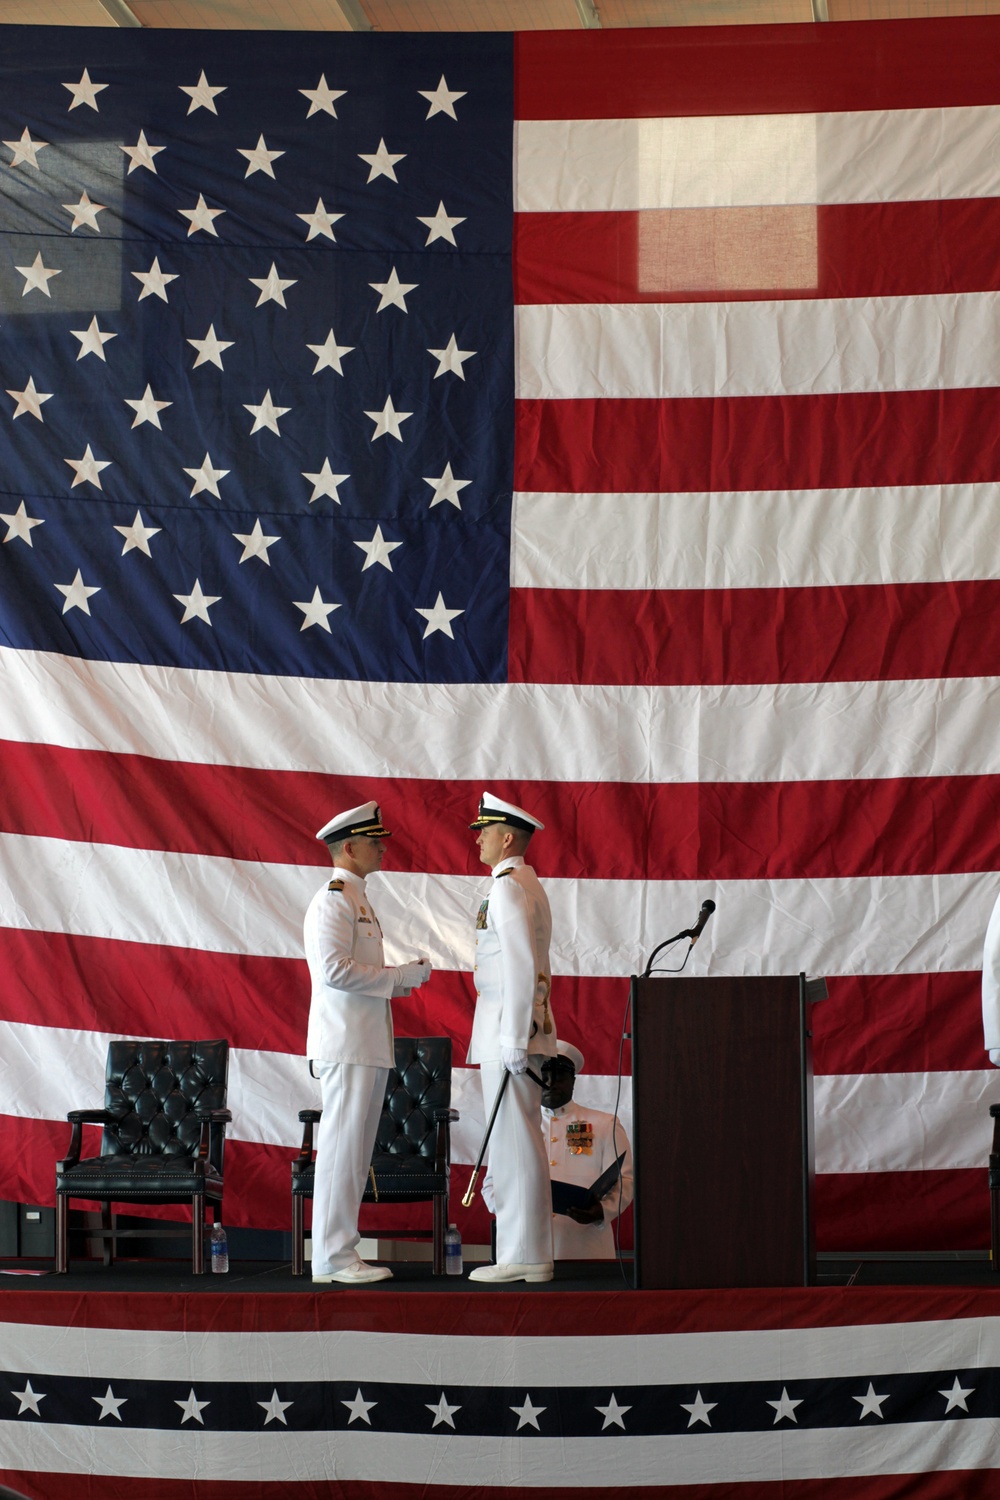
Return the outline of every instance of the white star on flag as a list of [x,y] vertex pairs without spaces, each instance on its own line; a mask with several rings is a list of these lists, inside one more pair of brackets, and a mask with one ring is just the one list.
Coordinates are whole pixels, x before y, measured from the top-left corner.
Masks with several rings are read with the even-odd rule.
[[168,300],[165,287],[179,276],[175,273],[164,273],[159,266],[158,256],[153,261],[149,271],[145,272],[134,271],[130,274],[142,284],[143,289],[140,293],[138,299],[140,301],[151,295],[155,295],[166,303]]
[[362,1420],[370,1426],[371,1422],[368,1412],[379,1403],[364,1401],[359,1386],[355,1398],[351,1401],[342,1400],[340,1404],[344,1405],[351,1414],[349,1418],[348,1426],[356,1420]]
[[869,1414],[873,1414],[884,1420],[884,1416],[881,1410],[881,1405],[889,1398],[887,1394],[877,1395],[874,1391],[873,1385],[870,1380],[867,1392],[864,1396],[854,1396],[853,1398],[862,1407],[859,1416],[859,1421]]
[[605,1430],[612,1425],[616,1425],[625,1431],[624,1414],[631,1410],[631,1406],[619,1405],[614,1392],[612,1392],[608,1406],[596,1406],[595,1409],[604,1416],[604,1420],[601,1431]]
[[192,1386],[186,1400],[182,1401],[175,1398],[174,1403],[182,1410],[182,1425],[189,1420],[194,1420],[203,1425],[204,1423],[201,1413],[210,1403],[206,1401],[198,1401]]
[[317,362],[312,373],[315,375],[325,368],[331,368],[338,374],[343,375],[341,360],[343,356],[353,351],[355,346],[339,346],[336,341],[333,329],[331,328],[324,343],[320,345],[307,344],[308,349],[317,356]]
[[[79,567],[72,584],[54,584],[55,588],[64,594],[65,600],[62,612],[63,616],[72,608],[79,608],[90,617],[91,613],[88,601],[90,597],[100,591],[100,587],[89,587],[84,584]],[[118,1416],[118,1412],[114,1410],[113,1415]],[[109,1414],[103,1411],[101,1416]],[[111,1389],[109,1385],[108,1391],[109,1395]]]
[[11,1394],[19,1399],[19,1408],[18,1415],[29,1409],[37,1415],[41,1415],[38,1402],[46,1398],[46,1393],[35,1393],[32,1388],[30,1380],[27,1379],[25,1389],[21,1391],[12,1390]]
[[256,1402],[267,1414],[265,1421],[265,1426],[273,1420],[277,1420],[287,1426],[287,1422],[284,1413],[293,1403],[291,1401],[283,1402],[279,1400],[276,1388],[274,1388],[269,1402]]
[[317,586],[314,590],[312,600],[308,602],[293,601],[294,606],[303,612],[304,618],[300,628],[300,633],[314,625],[318,625],[328,633],[332,634],[328,619],[329,614],[342,606],[336,603],[325,603]]
[[530,1394],[526,1394],[523,1405],[519,1407],[513,1406],[509,1408],[519,1418],[517,1430],[519,1431],[524,1426],[529,1425],[540,1431],[538,1416],[548,1408],[541,1406],[535,1406],[531,1403]]
[[200,583],[200,579],[196,578],[191,593],[186,596],[178,594],[172,596],[186,607],[180,622],[183,625],[196,618],[201,619],[211,627],[209,612],[210,607],[220,600],[221,596],[208,596],[203,593]]
[[97,214],[107,209],[104,205],[93,203],[89,198],[87,192],[83,190],[80,200],[74,204],[62,204],[63,209],[74,216],[70,227],[72,233],[83,224],[99,233],[100,231],[97,221]]
[[122,556],[126,555],[132,550],[140,550],[148,556],[152,555],[148,544],[150,538],[160,533],[160,528],[146,527],[142,520],[140,511],[137,510],[134,520],[130,526],[115,525],[114,529],[125,539],[122,551]]
[[434,497],[430,503],[430,509],[440,503],[447,502],[453,504],[457,509],[461,509],[461,503],[459,497],[459,492],[473,482],[470,480],[454,478],[450,462],[445,465],[442,475],[436,478],[423,476],[423,481],[434,489]]
[[8,527],[7,535],[4,539],[4,544],[16,538],[25,541],[29,547],[33,546],[30,533],[33,528],[44,523],[42,519],[32,518],[27,514],[25,502],[22,500],[16,513],[12,514],[0,513],[0,520],[4,521]]
[[244,550],[239,560],[240,565],[253,557],[259,558],[270,567],[270,560],[268,554],[268,548],[281,539],[278,535],[272,536],[263,534],[260,519],[256,519],[252,532],[247,535],[232,533],[235,539],[243,545]]
[[329,238],[332,242],[336,243],[336,238],[332,231],[332,225],[345,216],[340,213],[331,213],[326,210],[322,197],[317,200],[316,209],[310,214],[301,212],[296,215],[309,226],[309,232],[307,236],[307,242],[319,235]]
[[209,209],[203,194],[199,193],[198,201],[194,209],[188,210],[178,210],[179,215],[188,218],[190,222],[188,238],[200,229],[218,238],[218,232],[214,224],[214,219],[227,211],[223,209]]
[[10,148],[13,154],[12,159],[9,165],[13,168],[21,163],[26,162],[37,169],[37,152],[49,144],[45,141],[32,139],[26,126],[19,141],[6,141],[2,143]]
[[158,412],[174,404],[168,401],[159,401],[154,398],[150,385],[148,383],[141,399],[133,399],[125,398],[125,404],[132,408],[136,414],[132,424],[132,429],[147,422],[162,430]]
[[283,308],[287,308],[283,294],[285,289],[298,283],[296,279],[283,279],[279,277],[275,264],[273,261],[268,275],[265,279],[247,278],[260,290],[260,296],[255,307],[259,307],[269,300],[273,300]]
[[384,408],[380,411],[366,411],[365,415],[375,422],[375,430],[371,438],[372,443],[382,436],[389,434],[401,442],[400,424],[412,416],[413,412],[397,412],[393,407],[391,396],[388,396]]
[[377,314],[390,305],[398,306],[404,313],[408,312],[405,301],[405,296],[420,284],[404,284],[400,282],[394,265],[386,284],[370,283],[369,285],[380,294],[381,299],[376,310]]
[[366,558],[361,571],[365,571],[376,564],[380,564],[391,572],[392,568],[390,557],[391,552],[403,544],[399,542],[389,542],[384,539],[380,524],[376,528],[373,537],[370,541],[355,541],[354,545],[366,552]]
[[394,182],[398,182],[394,168],[396,163],[406,158],[404,154],[392,154],[388,152],[384,138],[380,138],[377,152],[370,154],[359,153],[359,157],[369,165],[370,169],[369,176],[367,180],[369,184],[380,176],[385,176]]
[[425,119],[429,119],[439,113],[447,114],[453,119],[457,119],[453,103],[466,95],[466,91],[457,91],[449,90],[443,73],[437,87],[434,91],[418,90],[418,94],[429,101],[430,106]]
[[453,333],[445,349],[429,349],[427,352],[440,361],[434,377],[436,379],[447,373],[455,373],[463,382],[465,378],[462,366],[465,360],[475,356],[478,351],[470,351],[460,350],[457,346],[455,335]]
[[141,129],[136,146],[121,145],[120,149],[131,158],[127,176],[138,168],[143,167],[157,175],[154,157],[164,150],[164,146],[154,146],[147,142],[144,132]]
[[223,341],[218,339],[212,323],[204,339],[190,339],[186,341],[199,352],[192,368],[196,368],[205,363],[212,363],[222,370],[223,366],[221,356],[223,351],[233,346],[233,341]]
[[426,639],[435,632],[439,631],[454,639],[450,621],[465,612],[460,609],[448,609],[445,605],[440,591],[432,609],[416,608],[416,612],[427,620],[422,639]]
[[210,456],[207,452],[200,468],[183,468],[185,472],[195,481],[191,493],[191,498],[206,489],[217,498],[221,498],[218,487],[218,481],[230,473],[229,470],[213,468]]
[[974,1392],[975,1388],[962,1388],[956,1374],[954,1379],[953,1386],[950,1390],[941,1390],[937,1393],[947,1400],[945,1415],[957,1407],[968,1413],[968,1408],[966,1398]]
[[274,180],[275,176],[271,163],[286,154],[282,151],[270,151],[266,146],[265,139],[261,133],[256,147],[251,149],[245,148],[237,148],[239,153],[247,159],[248,165],[245,175],[245,179],[257,172],[262,171]]
[[109,1385],[102,1397],[91,1397],[90,1401],[95,1401],[100,1408],[100,1415],[97,1421],[101,1422],[108,1416],[113,1416],[121,1422],[121,1415],[117,1407],[123,1407],[128,1397],[116,1397]]
[[27,413],[32,415],[40,421],[44,421],[40,408],[42,404],[51,398],[52,393],[41,393],[37,391],[34,385],[33,377],[29,377],[26,387],[21,391],[10,389],[5,392],[16,401],[16,408],[13,414],[12,420],[16,420],[20,415]]
[[425,243],[425,247],[439,239],[443,239],[456,246],[456,242],[453,231],[454,227],[466,221],[466,217],[448,216],[444,206],[443,201],[439,201],[438,209],[435,215],[430,217],[418,216],[418,221],[427,226],[429,232]]
[[118,336],[114,333],[105,333],[100,330],[95,314],[86,330],[70,330],[71,334],[79,340],[81,346],[77,356],[77,362],[89,354],[95,354],[102,362],[106,362],[106,357],[103,350],[103,345]]
[[307,113],[307,119],[318,112],[325,112],[334,118],[338,118],[334,105],[335,101],[346,94],[346,90],[333,90],[328,87],[324,73],[315,89],[298,89],[300,93],[310,100],[310,107]]
[[436,1405],[425,1402],[426,1409],[435,1417],[432,1426],[432,1430],[440,1424],[446,1424],[455,1430],[454,1413],[462,1409],[460,1405],[452,1405],[447,1402],[443,1391],[439,1401]]
[[58,269],[47,269],[44,265],[40,250],[30,267],[16,265],[15,269],[25,277],[25,285],[22,292],[22,297],[27,295],[29,291],[36,290],[42,291],[46,297],[51,297],[51,293],[47,284],[48,280],[62,272]]
[[92,82],[85,67],[78,83],[71,83],[67,82],[62,84],[73,96],[72,101],[68,107],[69,112],[82,104],[92,108],[95,112],[99,112],[96,100],[96,95],[107,88],[106,84]]
[[712,1425],[708,1414],[716,1407],[718,1403],[707,1403],[703,1400],[700,1389],[696,1393],[695,1401],[691,1404],[681,1403],[682,1409],[689,1412],[688,1428],[692,1427],[696,1422],[700,1422],[709,1427]]
[[250,434],[252,435],[264,427],[279,435],[278,419],[292,409],[274,406],[269,388],[259,405],[244,403],[244,408],[256,418]]
[[794,1410],[802,1403],[802,1399],[793,1399],[788,1396],[787,1388],[783,1387],[779,1400],[768,1400],[767,1404],[771,1405],[775,1413],[773,1421],[773,1426],[786,1417],[797,1424],[797,1417]]
[[329,460],[325,457],[321,470],[315,473],[300,471],[303,475],[314,487],[310,499],[310,503],[325,497],[332,498],[337,504],[341,503],[338,491],[338,486],[349,478],[350,474],[333,474]]
[[214,101],[217,96],[226,90],[226,86],[211,86],[203,69],[197,84],[190,86],[178,86],[181,91],[189,95],[190,103],[186,114],[190,115],[199,108],[204,108],[218,116],[218,112]]
[[111,461],[97,461],[88,443],[83,457],[79,460],[64,459],[65,463],[76,471],[76,476],[72,482],[71,488],[75,488],[79,483],[92,483],[98,490],[103,489],[99,478],[101,471],[111,465]]

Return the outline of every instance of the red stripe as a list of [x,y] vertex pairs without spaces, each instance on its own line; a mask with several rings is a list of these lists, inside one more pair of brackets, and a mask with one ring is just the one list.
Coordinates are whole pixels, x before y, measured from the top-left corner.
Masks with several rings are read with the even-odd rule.
[[856,681],[996,675],[1000,670],[1000,639],[993,628],[1000,605],[1000,580],[962,582],[769,589],[681,590],[512,590],[509,627],[509,676],[512,681],[539,683],[566,682],[607,685],[679,685]]
[[[840,781],[636,784],[609,782],[563,784],[555,790],[542,781],[490,781],[497,796],[540,812],[547,829],[532,844],[531,861],[542,877],[627,880],[770,879],[950,873],[990,868],[994,858],[993,819],[1000,792],[1000,777],[985,775]],[[96,751],[78,751],[0,741],[5,777],[0,793],[0,830],[15,834],[328,868],[325,847],[292,831],[296,807],[346,806],[360,784],[334,777],[169,763]],[[363,786],[392,816],[388,868],[488,876],[475,851],[474,837],[457,811],[436,824],[434,841],[425,839],[426,819],[435,808],[475,808],[479,783],[372,777]],[[226,984],[272,992],[279,978],[255,958]],[[520,632],[528,630],[530,594],[519,594],[514,617]],[[835,591],[803,590],[812,614]],[[969,589],[996,590],[997,584],[953,586],[966,591],[954,607],[967,603]],[[750,603],[753,590],[726,596],[727,602]],[[622,832],[610,850],[603,830],[609,826]],[[184,966],[183,950],[167,949],[164,956]],[[938,605],[950,595],[942,585],[934,591]],[[324,781],[320,797],[306,782]],[[163,767],[169,769],[169,792],[163,790]],[[212,959],[229,969],[227,956]],[[918,799],[922,817],[912,817]]]
[[1000,198],[876,204],[709,208],[596,213],[522,213],[515,217],[514,257],[515,301],[520,304],[682,302],[865,297],[987,291],[1000,288],[1000,265],[992,248],[1000,239]]
[[[985,1143],[982,1168],[875,1173],[817,1174],[815,1196],[817,1247],[821,1252],[982,1250],[989,1247],[989,1200],[986,1176],[987,1147]],[[989,1122],[984,1109],[983,1140],[988,1144]]]
[[520,120],[692,116],[907,108],[995,103],[998,27],[992,16],[941,20],[867,21],[859,25],[757,25],[749,27],[666,27],[643,30],[519,32],[515,38],[515,116]]
[[829,998],[811,1011],[814,1043],[814,1071],[818,1075],[974,1070],[986,1068],[981,1011],[981,971],[924,974],[866,975],[832,978],[828,982]]
[[524,492],[690,492],[861,487],[992,481],[1000,475],[1000,393],[994,388],[803,396],[720,398],[519,400],[516,404],[515,487]]

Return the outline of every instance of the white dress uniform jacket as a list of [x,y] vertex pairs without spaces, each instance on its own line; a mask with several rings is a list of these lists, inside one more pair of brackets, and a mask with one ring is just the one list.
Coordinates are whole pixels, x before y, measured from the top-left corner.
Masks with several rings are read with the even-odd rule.
[[989,920],[984,945],[982,983],[982,1010],[985,1047],[987,1051],[1000,1049],[1000,897],[998,897]]
[[[612,1221],[631,1204],[633,1196],[633,1170],[630,1142],[619,1120],[616,1132],[613,1114],[587,1108],[572,1100],[557,1111],[542,1109],[542,1129],[547,1147],[551,1178],[586,1188],[618,1159],[623,1150],[625,1155],[621,1170],[621,1179],[601,1201],[605,1220],[592,1224],[578,1224],[565,1214],[552,1215],[554,1254],[556,1260],[613,1259],[616,1255]],[[569,1124],[590,1124],[592,1132],[575,1134],[566,1130]],[[590,1143],[578,1152],[570,1148],[572,1139]]]
[[393,1028],[389,998],[394,992],[395,972],[384,967],[382,932],[367,892],[364,879],[347,870],[335,867],[334,877],[315,894],[307,910],[304,925],[304,942],[312,983],[306,1053],[309,1058],[331,1062],[346,1062],[385,1068],[394,1067]]
[[549,953],[552,923],[548,900],[535,872],[517,855],[504,860],[494,868],[492,885],[477,918],[475,971],[476,1009],[467,1062],[474,1063],[500,1059],[502,1048],[519,1048],[535,1054],[556,1055],[556,1034],[549,1007],[551,976]]

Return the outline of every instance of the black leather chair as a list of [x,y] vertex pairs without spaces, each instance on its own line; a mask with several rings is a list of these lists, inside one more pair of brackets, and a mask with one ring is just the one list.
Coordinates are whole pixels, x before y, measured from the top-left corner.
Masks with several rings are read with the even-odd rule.
[[[431,1201],[433,1205],[431,1232],[406,1231],[407,1236],[431,1237],[433,1245],[433,1274],[445,1274],[444,1239],[448,1224],[450,1164],[450,1124],[460,1117],[451,1107],[451,1039],[446,1037],[395,1039],[395,1066],[388,1079],[364,1202],[391,1203]],[[304,1275],[304,1201],[313,1196],[315,1172],[313,1149],[314,1125],[321,1119],[321,1110],[305,1109],[297,1116],[304,1126],[302,1147],[291,1167],[293,1241],[292,1274]]]
[[[101,1201],[105,1264],[113,1263],[115,1238],[148,1236],[148,1231],[116,1231],[112,1203],[191,1204],[192,1272],[204,1273],[204,1218],[207,1205],[218,1220],[222,1204],[225,1125],[232,1117],[226,1106],[228,1071],[228,1041],[114,1040],[109,1045],[106,1072],[105,1108],[71,1111],[67,1117],[73,1128],[68,1157],[56,1164],[56,1273],[68,1270],[68,1211],[70,1198]],[[104,1125],[100,1156],[81,1160],[82,1128],[86,1122]]]

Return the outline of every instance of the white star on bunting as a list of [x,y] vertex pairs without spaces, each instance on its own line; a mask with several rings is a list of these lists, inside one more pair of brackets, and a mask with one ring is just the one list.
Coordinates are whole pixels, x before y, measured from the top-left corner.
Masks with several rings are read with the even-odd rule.
[[198,1401],[192,1386],[186,1401],[175,1399],[174,1403],[182,1410],[182,1424],[193,1419],[204,1426],[204,1420],[200,1413],[211,1403],[206,1401],[202,1402]]
[[768,1400],[767,1404],[771,1405],[775,1413],[773,1425],[786,1418],[797,1424],[797,1418],[795,1411],[798,1405],[802,1404],[802,1399],[793,1399],[788,1396],[787,1388],[783,1387],[779,1400]]
[[350,1413],[348,1426],[356,1420],[362,1420],[370,1426],[371,1420],[367,1413],[379,1403],[364,1401],[359,1386],[355,1398],[351,1401],[342,1400],[340,1404],[344,1405]]
[[884,1416],[881,1410],[881,1405],[889,1398],[887,1394],[877,1395],[874,1391],[873,1385],[870,1380],[865,1396],[854,1396],[853,1398],[861,1407],[859,1414],[859,1422],[867,1415],[872,1414],[884,1420]]
[[137,509],[134,521],[130,526],[115,525],[114,529],[124,538],[124,544],[122,550],[123,557],[133,550],[140,550],[148,556],[152,556],[149,545],[149,539],[160,533],[160,528],[146,527],[142,520],[140,511]]
[[27,295],[31,290],[39,290],[47,297],[51,297],[51,293],[47,283],[53,277],[61,274],[61,270],[45,268],[41,254],[39,250],[31,267],[16,265],[15,269],[25,277],[25,285],[22,292],[22,297]]
[[306,118],[312,117],[315,113],[322,112],[328,113],[333,118],[338,118],[334,105],[335,101],[344,96],[346,90],[332,90],[328,86],[323,73],[315,89],[298,89],[300,93],[310,100],[310,106]]
[[132,429],[147,422],[162,430],[158,412],[174,404],[168,401],[158,401],[154,397],[148,382],[143,395],[140,399],[125,398],[125,404],[132,408],[136,414],[132,424]]
[[429,349],[427,352],[440,361],[434,377],[436,379],[447,373],[455,373],[463,382],[465,378],[462,366],[467,359],[475,356],[478,351],[467,351],[458,349],[454,333],[444,349]]
[[106,362],[103,345],[118,336],[114,333],[105,333],[100,330],[95,314],[87,330],[70,330],[71,334],[79,340],[81,346],[77,356],[77,362],[89,354],[95,354],[102,362]]
[[204,339],[190,339],[186,341],[199,352],[192,368],[196,368],[205,363],[212,363],[222,370],[223,366],[221,356],[223,351],[233,346],[233,341],[223,341],[218,339],[212,323]]
[[[200,584],[200,580],[196,578],[191,593],[186,596],[178,594],[172,596],[186,607],[180,622],[183,625],[196,618],[202,620],[211,627],[212,622],[209,617],[209,609],[220,600],[221,596],[208,596],[204,594]],[[267,1410],[265,1403],[257,1403],[264,1406]]]
[[270,560],[268,554],[269,547],[282,539],[278,536],[268,536],[263,533],[260,520],[258,517],[252,531],[247,535],[232,533],[235,539],[243,545],[244,550],[239,560],[240,565],[254,557],[260,558],[266,565],[270,566]]
[[370,169],[369,176],[367,180],[369,184],[380,176],[385,176],[393,182],[398,183],[394,168],[396,163],[406,158],[404,154],[392,154],[388,152],[384,138],[380,138],[378,150],[374,153],[370,154],[359,153],[359,157],[369,165]]
[[143,300],[150,295],[154,295],[167,303],[166,285],[179,278],[176,273],[166,273],[162,271],[156,256],[153,261],[149,271],[145,272],[133,271],[132,276],[142,284],[143,289],[139,295],[138,300]]
[[518,1426],[518,1431],[525,1426],[531,1426],[540,1431],[538,1416],[548,1408],[541,1406],[534,1406],[531,1401],[530,1394],[526,1394],[522,1407],[510,1406],[510,1410],[519,1417]]
[[282,279],[278,274],[275,263],[273,261],[268,275],[265,279],[247,278],[260,290],[260,295],[255,307],[259,307],[268,301],[272,300],[285,309],[286,305],[283,294],[285,289],[298,283],[296,279]]
[[49,144],[45,141],[32,139],[26,126],[19,141],[4,141],[3,144],[9,147],[13,154],[9,165],[13,168],[24,162],[36,168],[38,167],[37,152]]
[[217,498],[221,498],[218,487],[218,481],[229,474],[228,470],[214,468],[211,463],[210,455],[206,452],[202,465],[198,468],[183,468],[185,472],[195,481],[191,493],[191,498],[206,489]]
[[8,530],[3,544],[18,539],[25,541],[29,547],[33,546],[30,533],[34,527],[44,524],[42,519],[32,518],[27,514],[24,500],[22,500],[16,513],[12,514],[0,513],[0,519],[7,524]]
[[86,191],[82,191],[80,200],[75,204],[62,204],[63,209],[74,216],[70,227],[72,232],[82,225],[92,229],[96,232],[100,232],[96,217],[99,212],[106,211],[106,206],[91,202]]
[[282,151],[270,151],[266,146],[265,139],[261,133],[256,147],[251,149],[243,148],[238,148],[238,152],[246,157],[248,164],[245,179],[257,172],[262,171],[274,180],[275,176],[271,163],[286,154]]
[[96,100],[96,95],[107,88],[106,84],[92,83],[88,71],[85,67],[78,83],[72,83],[66,82],[61,85],[74,95],[67,109],[71,111],[81,105],[85,105],[99,112]]
[[434,1420],[432,1424],[432,1430],[440,1424],[446,1424],[455,1430],[454,1413],[461,1411],[461,1406],[448,1404],[443,1391],[439,1401],[436,1405],[425,1402],[426,1409],[433,1414]]
[[178,86],[181,91],[189,95],[190,103],[186,114],[190,115],[199,108],[204,108],[218,116],[218,112],[214,101],[217,96],[226,90],[226,86],[211,86],[203,69],[197,84],[192,86]]
[[255,417],[254,425],[251,430],[251,435],[265,428],[279,435],[278,419],[292,409],[274,406],[269,388],[265,393],[262,402],[258,405],[244,403],[244,408]]
[[79,483],[92,483],[97,489],[101,490],[100,475],[101,471],[110,466],[111,461],[99,461],[95,459],[90,445],[88,443],[83,457],[79,460],[64,459],[64,462],[76,471],[76,476],[72,482],[71,488],[75,488]]
[[711,1425],[709,1414],[716,1407],[718,1403],[706,1403],[703,1399],[699,1388],[694,1403],[689,1404],[681,1403],[682,1409],[689,1412],[688,1429],[699,1421],[710,1428]]
[[260,1402],[256,1403],[267,1413],[264,1426],[268,1425],[273,1420],[277,1420],[287,1426],[287,1422],[284,1413],[293,1403],[280,1401],[275,1387],[269,1402]]
[[416,608],[416,612],[427,621],[423,634],[423,640],[439,631],[454,639],[450,621],[465,612],[460,609],[448,609],[445,605],[440,591],[432,609]]
[[336,238],[332,231],[332,225],[345,216],[339,213],[331,213],[326,210],[321,196],[317,201],[316,209],[310,214],[301,212],[296,215],[309,226],[309,232],[307,236],[307,242],[319,235],[326,237],[336,244]]
[[457,119],[453,103],[466,95],[466,91],[457,91],[449,90],[443,73],[437,87],[434,91],[418,90],[418,94],[429,101],[430,106],[425,119],[429,119],[440,113],[446,114],[453,119]]
[[26,1410],[30,1410],[37,1415],[41,1415],[38,1404],[41,1400],[46,1399],[46,1393],[37,1393],[33,1391],[30,1380],[27,1379],[25,1389],[21,1391],[12,1390],[11,1394],[19,1400],[19,1407],[18,1416]]
[[604,1418],[601,1431],[605,1430],[612,1425],[616,1425],[625,1431],[624,1414],[631,1410],[631,1406],[619,1405],[615,1393],[612,1392],[607,1406],[596,1406],[595,1408]]
[[387,542],[383,536],[381,526],[377,524],[373,538],[369,541],[355,541],[354,545],[366,552],[366,558],[361,571],[365,571],[376,564],[380,564],[391,572],[392,568],[390,553],[403,544],[399,542]]
[[188,237],[200,230],[208,233],[217,238],[218,233],[213,221],[227,210],[221,209],[209,209],[203,194],[199,193],[198,201],[194,209],[188,210],[178,210],[179,215],[188,218],[190,222]]
[[307,344],[308,349],[317,356],[317,362],[312,373],[316,374],[327,368],[333,369],[338,374],[343,375],[342,362],[342,357],[354,351],[354,346],[339,346],[336,341],[333,329],[331,328],[324,343],[320,345]]
[[[84,584],[79,567],[72,584],[54,584],[55,588],[64,594],[65,600],[62,611],[63,616],[72,608],[79,608],[90,617],[91,613],[88,601],[90,597],[100,591],[100,587],[89,587]],[[116,1409],[112,1413],[121,1420]],[[102,1411],[102,1417],[108,1415],[108,1411]],[[101,1398],[94,1397],[94,1400],[100,1402]],[[108,1386],[109,1397],[112,1389]],[[123,1400],[116,1404],[125,1404]]]
[[413,412],[398,412],[394,409],[390,394],[387,398],[384,408],[380,411],[366,411],[365,415],[375,423],[375,430],[371,438],[372,443],[382,436],[388,434],[392,436],[401,442],[402,438],[400,430],[401,423],[412,416]]
[[329,614],[342,606],[333,602],[329,604],[323,602],[318,586],[314,590],[312,600],[308,602],[293,601],[294,606],[303,612],[304,618],[300,628],[300,633],[314,625],[318,625],[328,633],[332,634],[328,619]]
[[387,282],[382,284],[370,283],[369,285],[380,294],[381,299],[376,310],[377,314],[390,305],[398,306],[404,313],[408,312],[405,301],[405,296],[420,284],[404,284],[400,282],[394,265]]
[[34,384],[33,377],[29,377],[26,387],[21,391],[10,389],[5,392],[16,401],[16,407],[11,420],[15,420],[21,415],[27,413],[42,421],[41,405],[51,398],[52,393],[41,393],[37,391]]
[[457,247],[453,231],[455,226],[465,222],[467,218],[458,216],[449,216],[444,207],[443,201],[439,201],[438,209],[435,215],[430,217],[418,216],[418,221],[427,226],[429,232],[425,243],[425,247],[439,239],[443,239]]
[[313,473],[302,471],[303,477],[313,484],[313,492],[310,498],[310,503],[324,497],[333,499],[337,504],[341,503],[338,491],[338,486],[349,478],[350,474],[333,474],[329,460],[325,458],[320,471]]
[[954,1379],[953,1386],[950,1390],[941,1390],[937,1393],[947,1400],[945,1414],[957,1408],[969,1413],[966,1398],[974,1393],[975,1388],[962,1388],[956,1374]]
[[110,1383],[104,1397],[91,1397],[93,1401],[101,1407],[99,1421],[110,1415],[114,1416],[117,1420],[122,1421],[119,1408],[126,1403],[127,1398],[115,1398]]
[[121,145],[120,149],[131,158],[127,176],[138,168],[146,168],[157,176],[157,172],[154,157],[166,148],[162,146],[154,146],[147,142],[144,132],[141,129],[136,146]]
[[447,502],[453,504],[457,509],[461,509],[461,503],[459,497],[460,491],[471,484],[471,480],[454,478],[450,462],[447,462],[441,476],[435,477],[423,476],[423,481],[434,489],[434,497],[430,503],[430,509],[440,503]]

